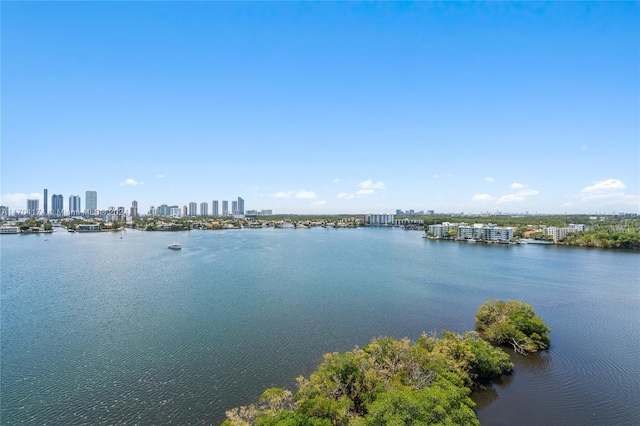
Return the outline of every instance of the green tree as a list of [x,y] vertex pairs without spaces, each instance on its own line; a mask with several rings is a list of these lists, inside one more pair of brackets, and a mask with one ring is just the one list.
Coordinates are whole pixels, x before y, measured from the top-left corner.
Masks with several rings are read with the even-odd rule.
[[[328,426],[347,425],[360,426],[381,425],[479,425],[473,409],[474,404],[469,397],[472,385],[512,372],[513,365],[505,352],[481,338],[482,334],[473,331],[462,334],[444,330],[441,337],[423,334],[414,344],[408,338],[400,339],[389,337],[374,338],[365,346],[349,352],[325,354],[323,361],[309,377],[298,377],[298,391],[294,394],[282,388],[269,388],[259,397],[259,403],[227,411],[224,426]],[[490,301],[482,305],[477,316],[486,312],[490,319],[509,317],[508,324],[520,333],[530,333],[529,339],[533,342],[544,340],[542,336],[547,327],[538,323],[531,307],[521,302]],[[529,341],[522,340],[522,345],[527,345]]]
[[514,350],[521,353],[532,352],[548,348],[550,344],[548,334],[550,330],[535,313],[531,305],[519,301],[511,300],[507,302],[496,299],[485,302],[476,313],[476,328],[486,339],[495,344],[502,345],[511,344]]
[[414,391],[402,391],[385,393],[372,404],[367,415],[360,421],[353,421],[352,425],[381,426],[428,425],[480,425],[478,420],[472,408],[475,404],[469,397],[470,392],[468,388],[457,386],[444,378],[441,378],[425,389]]

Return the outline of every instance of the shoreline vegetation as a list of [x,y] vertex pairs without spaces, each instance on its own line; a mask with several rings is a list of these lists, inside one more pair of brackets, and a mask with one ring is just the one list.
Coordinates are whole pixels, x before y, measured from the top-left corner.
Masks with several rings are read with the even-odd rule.
[[550,342],[548,335],[550,330],[535,313],[531,306],[523,302],[511,300],[506,302],[495,299],[482,304],[476,314],[476,330],[460,334],[443,329],[440,337],[424,334],[413,343],[407,338],[382,337],[373,339],[367,345],[342,354],[335,352],[324,355],[324,360],[308,378],[297,377],[298,390],[294,393],[282,388],[269,388],[260,395],[258,403],[227,410],[223,426],[289,426],[298,425],[321,426],[351,425],[356,426],[422,424],[455,424],[480,425],[473,408],[475,404],[470,398],[471,391],[513,372],[514,365],[502,346],[512,346],[515,353],[526,354],[548,349]]
[[[395,225],[370,225],[388,227],[394,226],[409,230],[424,231],[423,237],[442,240],[456,240],[454,235],[435,238],[427,233],[427,226],[447,222],[462,222],[478,224],[491,224],[502,227],[510,227],[514,229],[514,239],[505,243],[532,243],[610,249],[640,250],[640,217],[636,215],[620,215],[598,216],[583,215],[533,216],[481,215],[429,215],[425,216],[397,216]],[[170,217],[148,216],[137,217],[127,221],[121,220],[105,221],[99,218],[84,218],[64,219],[54,222],[40,218],[30,218],[26,220],[12,223],[5,220],[2,225],[19,227],[19,233],[51,232],[54,226],[58,225],[73,231],[86,224],[97,225],[99,229],[87,232],[118,231],[128,228],[148,231],[223,230],[254,228],[303,229],[318,227],[338,229],[368,227],[363,215],[275,215],[252,218],[240,218],[205,216]],[[552,236],[544,235],[543,229],[549,227],[565,227],[571,223],[585,224],[586,230],[568,233],[563,241],[554,241]],[[487,244],[493,241],[479,241]]]

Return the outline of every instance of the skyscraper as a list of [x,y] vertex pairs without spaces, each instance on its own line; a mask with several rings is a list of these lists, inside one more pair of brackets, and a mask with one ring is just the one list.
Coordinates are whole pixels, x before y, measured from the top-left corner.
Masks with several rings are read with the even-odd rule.
[[63,216],[64,212],[63,202],[63,198],[62,194],[53,194],[51,198],[51,211],[52,215],[57,217],[59,216]]
[[43,205],[44,209],[44,215],[46,216],[48,213],[48,189],[45,188],[44,191]]
[[238,214],[238,202],[236,201],[232,201],[232,214],[234,215]]
[[163,204],[159,206],[158,206],[156,210],[157,215],[160,216],[165,216],[165,217],[170,215],[170,208],[167,204]]
[[134,218],[138,216],[138,203],[135,199],[132,203],[130,210],[131,216]]
[[243,199],[240,197],[239,196],[237,202],[238,214],[243,215],[244,215],[245,210],[244,207],[244,199]]
[[97,192],[95,191],[86,191],[85,198],[85,205],[87,212],[87,214],[91,215],[95,213],[97,209]]
[[228,202],[229,201],[223,200],[222,203],[222,214],[223,216],[227,216],[229,215]]
[[27,199],[27,214],[30,216],[34,216],[38,215],[39,204],[39,200],[37,199]]
[[214,216],[218,216],[219,214],[219,209],[218,200],[213,200],[212,203],[212,215]]
[[195,202],[190,202],[189,204],[188,215],[191,216],[196,216],[197,214],[197,203]]
[[208,216],[208,203],[206,202],[202,202],[200,205],[200,215],[203,216]]
[[75,215],[79,215],[82,213],[81,210],[81,200],[80,196],[76,195],[76,196],[73,195],[69,197],[69,215],[73,216]]

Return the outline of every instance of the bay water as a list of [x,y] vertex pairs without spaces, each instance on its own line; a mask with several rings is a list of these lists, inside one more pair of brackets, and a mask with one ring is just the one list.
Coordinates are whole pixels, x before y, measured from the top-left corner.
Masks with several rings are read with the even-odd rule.
[[[295,377],[312,373],[326,352],[345,352],[380,335],[417,339],[422,333],[472,330],[477,307],[489,298],[515,299],[530,303],[551,329],[552,348],[538,355],[513,356],[515,373],[473,396],[482,425],[640,425],[640,253],[531,245],[517,247],[424,240],[420,232],[378,228],[342,229],[251,229],[222,231],[75,233],[0,236],[0,424],[17,424],[220,424],[227,409],[256,402],[260,392],[273,385],[295,390]],[[180,251],[166,249],[175,240],[184,246]]]

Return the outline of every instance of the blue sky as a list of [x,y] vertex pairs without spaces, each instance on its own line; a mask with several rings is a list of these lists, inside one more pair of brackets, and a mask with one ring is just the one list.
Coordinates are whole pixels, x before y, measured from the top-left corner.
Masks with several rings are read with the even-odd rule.
[[632,2],[475,3],[115,2],[4,2],[1,11],[2,60],[1,203],[13,209],[26,209],[26,198],[42,196],[42,188],[67,196],[84,195],[86,190],[98,191],[98,207],[139,205],[143,213],[151,206],[244,198],[247,209],[271,209],[276,213],[391,213],[403,209],[457,212],[603,213],[640,211],[640,5]]

